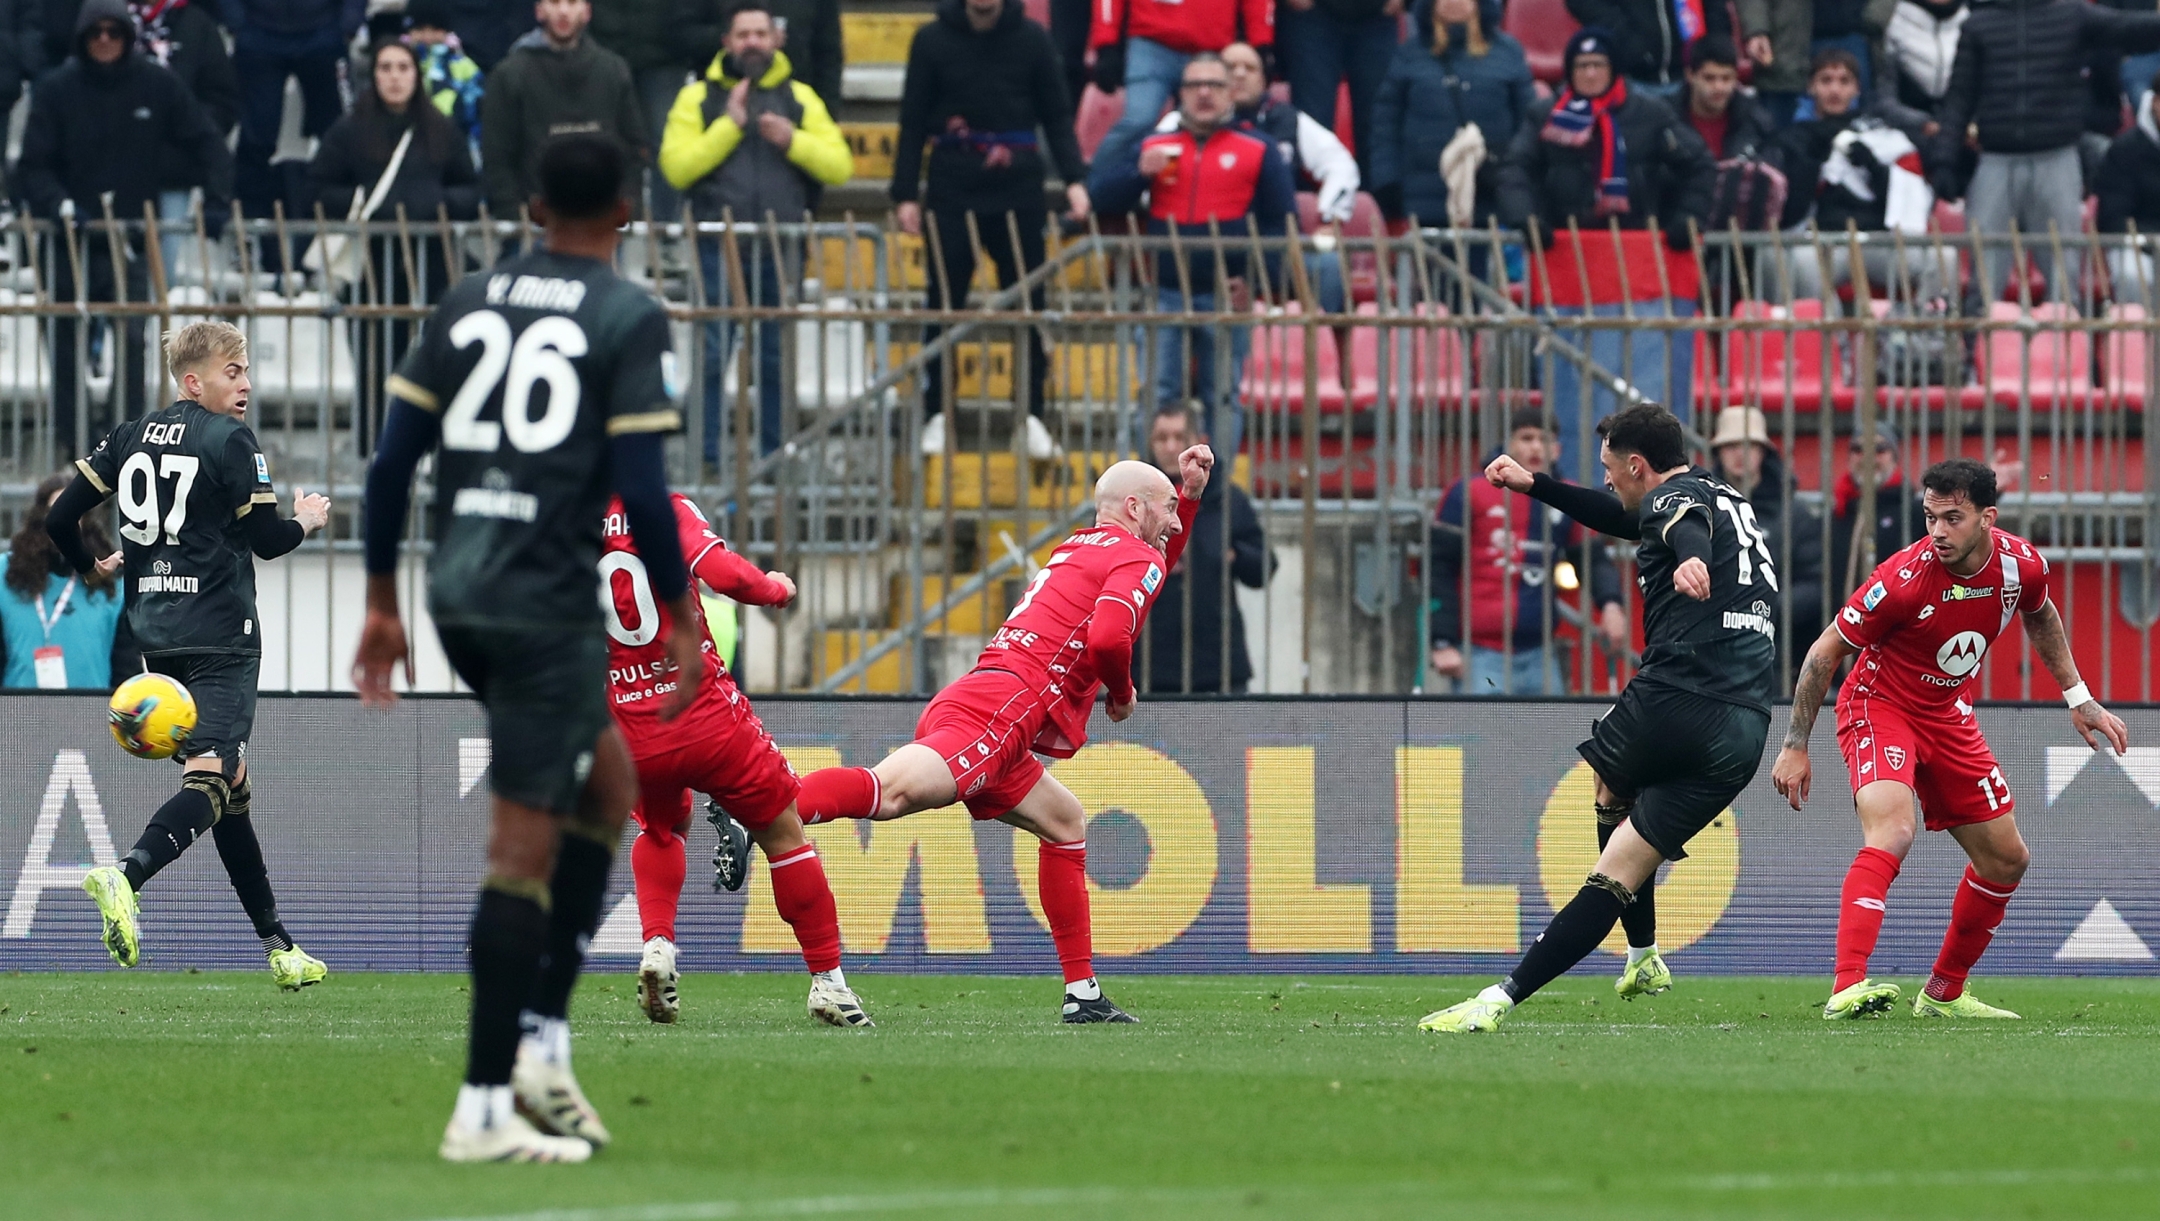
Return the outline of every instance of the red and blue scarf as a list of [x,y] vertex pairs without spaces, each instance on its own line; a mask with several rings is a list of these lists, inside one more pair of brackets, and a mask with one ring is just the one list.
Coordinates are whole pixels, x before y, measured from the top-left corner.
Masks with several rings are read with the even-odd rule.
[[1706,12],[1704,0],[1671,0],[1678,33],[1683,46],[1691,44],[1707,32]]
[[1626,149],[1610,111],[1627,100],[1626,80],[1616,75],[1610,88],[1598,98],[1579,98],[1570,87],[1559,94],[1540,138],[1564,147],[1583,148],[1595,138],[1599,149],[1598,178],[1594,202],[1596,216],[1621,215],[1629,212]]

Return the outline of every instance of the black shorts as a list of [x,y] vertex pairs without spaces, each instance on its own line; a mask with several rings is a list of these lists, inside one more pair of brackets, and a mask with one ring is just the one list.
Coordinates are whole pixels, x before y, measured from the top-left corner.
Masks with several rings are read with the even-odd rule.
[[1771,718],[1763,711],[1683,691],[1630,683],[1610,713],[1593,723],[1591,735],[1577,750],[1618,798],[1635,804],[1629,818],[1640,835],[1670,861],[1685,858],[1685,844],[1722,813],[1750,783],[1760,765]]
[[438,625],[440,641],[457,675],[478,694],[486,709],[492,746],[490,791],[506,800],[565,816],[574,814],[592,766],[597,738],[613,724],[607,696],[607,647],[605,637],[596,629],[523,629]]
[[260,661],[259,655],[219,653],[148,654],[144,659],[147,670],[174,678],[187,688],[197,707],[197,727],[173,757],[180,763],[199,756],[219,759],[225,776],[232,778],[244,762],[256,710]]

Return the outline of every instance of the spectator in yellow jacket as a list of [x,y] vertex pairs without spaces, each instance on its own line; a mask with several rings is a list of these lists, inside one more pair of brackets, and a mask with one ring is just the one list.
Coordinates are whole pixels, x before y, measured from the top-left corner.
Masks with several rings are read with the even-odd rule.
[[[740,0],[730,11],[723,48],[701,77],[682,89],[669,113],[658,158],[663,175],[685,197],[697,221],[800,223],[816,206],[823,186],[845,183],[853,174],[852,154],[823,101],[809,85],[796,81],[782,47],[785,39],[761,0]],[[761,452],[770,453],[784,440],[780,327],[774,324],[751,324],[756,333]],[[720,463],[721,384],[732,337],[726,322],[708,323],[704,355],[703,453],[708,464]],[[738,235],[737,249],[750,306],[772,306],[779,301],[780,268],[768,241]],[[712,305],[728,305],[729,281],[718,236],[707,236],[698,245],[707,298]]]

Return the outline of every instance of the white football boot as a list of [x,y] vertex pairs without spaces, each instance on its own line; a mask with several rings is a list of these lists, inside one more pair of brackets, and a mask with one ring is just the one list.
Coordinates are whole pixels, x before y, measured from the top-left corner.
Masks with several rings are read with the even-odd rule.
[[639,1006],[652,1022],[659,1024],[674,1024],[679,1016],[678,975],[676,964],[676,947],[671,940],[657,936],[645,941],[638,976],[637,994]]
[[593,1147],[583,1139],[543,1134],[516,1111],[511,1088],[462,1085],[456,1107],[443,1135],[438,1154],[446,1161],[462,1163],[499,1162],[540,1163],[575,1163],[589,1160]]
[[544,1132],[581,1139],[596,1150],[605,1147],[612,1138],[576,1081],[570,1064],[568,1022],[560,1019],[538,1019],[537,1031],[529,1024],[526,1036],[520,1042],[511,1080],[519,1110]]

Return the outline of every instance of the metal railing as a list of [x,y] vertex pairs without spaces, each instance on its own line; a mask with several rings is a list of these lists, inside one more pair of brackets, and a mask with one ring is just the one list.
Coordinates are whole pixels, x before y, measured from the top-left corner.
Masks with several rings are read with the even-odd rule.
[[[786,612],[742,611],[736,669],[751,690],[930,691],[963,670],[1050,549],[1091,513],[1091,481],[1112,460],[1146,453],[1156,407],[1196,398],[1207,427],[1242,431],[1230,510],[1212,513],[1137,655],[1142,690],[1608,692],[1629,673],[1632,642],[1605,630],[1636,619],[1631,553],[1600,539],[1543,536],[1542,519],[1438,516],[1451,487],[1472,488],[1519,412],[1535,413],[1555,473],[1597,480],[1595,421],[1625,400],[1665,401],[1689,420],[1707,466],[1720,422],[1761,428],[1786,475],[1755,496],[1788,588],[1779,626],[1791,662],[1864,573],[1923,528],[1909,490],[1927,463],[1961,452],[1997,465],[2004,526],[2033,538],[2057,565],[2057,601],[2099,689],[2116,699],[2152,697],[2157,457],[2144,450],[2145,399],[2155,383],[2154,246],[2141,236],[1442,231],[1262,236],[1250,224],[1168,234],[1048,229],[1038,254],[1014,218],[967,217],[965,259],[928,223],[922,240],[859,221],[784,223],[635,223],[618,264],[669,306],[683,379],[686,431],[671,447],[671,479],[705,505],[737,548],[797,577],[802,597]],[[329,536],[262,572],[268,686],[341,687],[359,617],[358,488],[382,409],[382,386],[442,290],[538,239],[524,223],[237,221],[224,228],[103,218],[87,225],[15,222],[0,233],[0,488],[11,516],[35,480],[93,444],[112,421],[172,392],[150,354],[164,330],[198,316],[232,317],[254,342],[253,418],[282,488],[326,489],[340,503]],[[309,271],[301,253],[324,235],[351,237],[364,253],[349,284]],[[2003,649],[1986,676],[1990,697],[2032,694],[2034,666]],[[404,583],[420,603],[428,519],[415,513]],[[422,686],[453,682],[422,630]],[[999,289],[988,267],[1012,252],[1021,278]],[[926,453],[924,399],[944,418]],[[974,266],[972,295],[948,276]]]

